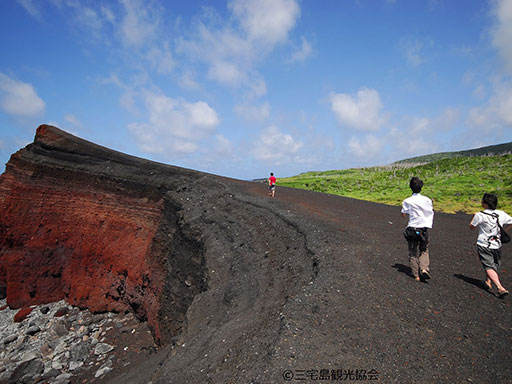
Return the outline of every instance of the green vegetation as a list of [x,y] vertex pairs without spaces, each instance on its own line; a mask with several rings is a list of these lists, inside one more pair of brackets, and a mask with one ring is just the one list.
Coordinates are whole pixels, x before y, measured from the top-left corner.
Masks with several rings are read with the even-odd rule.
[[421,193],[433,199],[435,210],[451,213],[459,212],[472,213],[481,209],[480,201],[484,192],[494,193],[498,196],[499,204],[498,208],[512,214],[512,154],[499,156],[484,156],[456,157],[438,160],[423,165],[408,167],[395,165],[391,166],[304,173],[293,177],[279,179],[278,184],[280,185],[338,195],[392,205],[400,205],[403,199],[410,195],[409,181],[412,176],[419,176],[425,184]]

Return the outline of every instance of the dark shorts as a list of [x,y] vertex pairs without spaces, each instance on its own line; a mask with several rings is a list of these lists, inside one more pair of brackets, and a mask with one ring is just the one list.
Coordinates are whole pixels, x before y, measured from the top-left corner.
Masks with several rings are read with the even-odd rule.
[[275,184],[273,185],[269,185],[269,190],[271,190],[275,189]]
[[501,248],[497,249],[492,249],[478,245],[477,244],[477,249],[480,260],[484,269],[485,270],[492,269],[498,271],[500,266],[501,260]]
[[428,228],[421,228],[407,227],[404,232],[404,236],[408,243],[409,250],[414,249],[419,246],[420,252],[426,252],[429,241],[429,235]]

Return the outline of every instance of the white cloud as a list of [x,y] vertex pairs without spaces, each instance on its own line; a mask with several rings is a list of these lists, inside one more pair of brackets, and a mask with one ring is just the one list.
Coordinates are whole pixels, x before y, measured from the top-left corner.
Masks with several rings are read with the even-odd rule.
[[302,161],[298,155],[299,150],[303,147],[303,143],[295,139],[289,134],[282,133],[277,126],[270,126],[263,130],[251,153],[255,159],[263,161],[271,162],[278,165],[295,161]]
[[267,88],[265,80],[262,78],[257,74],[251,74],[250,78],[247,84],[248,91],[246,97],[250,99],[258,98],[259,97],[264,96],[267,92]]
[[401,123],[403,136],[414,137],[434,138],[436,133],[445,133],[453,129],[456,124],[459,120],[459,110],[452,108],[445,108],[440,115],[432,118],[412,116],[405,116]]
[[357,130],[372,131],[378,131],[385,120],[381,113],[382,105],[379,94],[376,90],[363,87],[358,91],[356,95],[342,94],[332,94],[330,98],[331,108],[341,125],[346,125]]
[[213,80],[215,80],[224,85],[230,85],[236,87],[238,87],[246,77],[246,74],[235,64],[231,62],[227,61],[219,61],[211,64],[211,66],[208,72],[208,77]]
[[18,3],[33,17],[37,19],[41,18],[40,17],[40,12],[36,5],[35,5],[33,0],[17,0]]
[[68,114],[64,116],[64,120],[65,120],[68,126],[69,123],[69,129],[67,126],[66,129],[67,131],[72,133],[75,132],[83,127],[82,123],[79,120],[75,115],[71,114]]
[[414,118],[410,127],[408,128],[399,129],[395,127],[391,129],[389,134],[387,135],[386,140],[389,144],[393,155],[392,155],[395,160],[402,159],[407,157],[423,155],[440,151],[434,135],[428,134],[428,129],[430,120],[425,118]]
[[159,24],[158,15],[156,11],[148,6],[144,6],[144,3],[138,0],[121,0],[122,5],[124,6],[125,14],[121,24],[122,41],[127,45],[141,46],[154,38]]
[[122,82],[116,74],[112,74],[107,78],[99,78],[96,80],[99,84],[106,85],[113,84],[119,88],[123,91],[119,99],[120,106],[131,113],[136,113],[137,111],[136,99],[139,93],[135,91],[135,89]]
[[387,135],[382,138],[387,144],[390,149],[395,160],[412,156],[415,156],[438,152],[441,150],[439,135],[445,135],[450,132],[455,132],[460,119],[460,110],[453,108],[445,108],[440,115],[429,118],[425,117],[411,116],[407,116],[403,118],[398,127],[393,127]]
[[237,88],[244,87],[250,94],[246,97],[254,98],[266,93],[266,85],[254,68],[256,64],[260,61],[279,44],[287,41],[289,33],[294,26],[300,14],[300,8],[296,0],[234,0],[228,3],[228,7],[232,14],[230,22],[218,23],[220,17],[212,17],[197,24],[195,34],[188,39],[182,38],[178,40],[178,51],[188,54],[195,60],[206,63],[208,67],[206,72],[209,79],[221,84]]
[[179,99],[174,99],[161,94],[146,92],[145,97],[145,102],[148,112],[148,122],[130,124],[128,128],[136,138],[139,145],[143,151],[150,153],[161,153],[166,150],[170,150],[180,153],[190,153],[198,150],[197,141],[212,135],[216,126],[220,123],[216,111],[206,103],[202,101],[192,103]]
[[234,146],[232,142],[230,141],[225,137],[222,135],[218,134],[216,135],[215,136],[215,151],[220,154],[222,154],[223,158],[224,158],[228,155],[232,154],[234,150]]
[[37,94],[33,86],[30,84],[15,80],[0,72],[0,107],[8,114],[21,117],[36,116],[42,114],[45,110],[45,103]]
[[155,46],[151,47],[146,55],[147,58],[151,65],[156,71],[159,74],[170,74],[176,66],[176,63],[172,56],[172,54],[168,43],[163,43],[162,48]]
[[[219,124],[219,120],[217,114],[214,109],[209,106],[206,102],[201,101],[193,103],[182,102],[184,114],[188,120],[190,125],[195,128],[195,132],[193,134],[193,138],[198,136],[197,130],[201,133],[206,134],[210,133],[212,129]],[[189,137],[187,134],[183,137]]]
[[484,105],[480,107],[472,108],[469,112],[469,121],[470,125],[479,127],[484,130],[488,131],[505,127],[512,127],[512,84],[502,84],[497,86],[491,99]]
[[484,85],[478,85],[473,91],[472,93],[474,97],[475,97],[478,99],[484,99],[486,95],[486,90]]
[[84,6],[77,9],[76,15],[76,19],[77,23],[81,25],[83,29],[90,33],[94,34],[96,38],[101,38],[101,34],[103,27],[103,21],[102,19],[95,10]]
[[201,88],[200,84],[197,82],[196,78],[195,73],[189,70],[185,70],[181,75],[179,79],[179,84],[182,88],[192,90],[196,90]]
[[245,119],[251,121],[263,121],[267,119],[270,115],[270,106],[268,103],[264,103],[258,106],[250,105],[236,105],[233,110],[240,116]]
[[508,0],[494,0],[495,7],[493,11],[496,17],[496,20],[491,31],[492,35],[492,42],[495,48],[497,48],[505,63],[508,73],[512,73],[512,1]]
[[102,5],[100,9],[101,9],[101,13],[105,19],[107,21],[112,24],[115,24],[116,22],[116,17],[114,13],[111,9],[106,7]]
[[[170,75],[177,65],[165,28],[165,10],[158,1],[146,2],[142,0],[120,0],[107,6],[98,2],[88,2],[89,6],[85,6],[85,2],[73,1],[48,0],[57,8],[78,38],[80,44],[89,45],[103,45],[109,48],[109,52],[114,58],[121,59],[130,68],[142,72],[147,72],[151,70],[162,75]],[[87,36],[86,40],[81,38]]]
[[261,41],[264,45],[271,46],[286,41],[289,31],[293,28],[300,13],[300,8],[295,0],[233,0],[228,5],[244,30],[249,41]]
[[[443,144],[446,140],[440,138],[449,135],[457,135],[460,121],[460,110],[453,108],[446,108],[439,115],[431,117],[411,116],[404,116],[400,122],[388,129],[378,134],[371,134],[352,136],[347,144],[348,154],[361,163],[371,165],[387,163],[405,158],[443,151]],[[460,146],[460,142],[455,145]]]
[[[161,138],[162,133],[161,133],[159,128],[149,124],[145,123],[130,123],[128,126],[128,130],[134,135],[137,141],[137,144],[142,151],[147,153],[156,154],[160,154],[164,152],[165,147]],[[174,149],[172,144],[170,149]]]
[[301,62],[306,60],[312,53],[312,47],[310,43],[303,37],[302,40],[302,44],[300,48],[293,53],[290,59],[290,62],[294,63],[295,62]]
[[348,145],[350,154],[360,159],[370,159],[374,158],[379,155],[382,151],[384,143],[380,139],[373,135],[367,135],[363,138],[353,137],[349,140]]
[[460,112],[457,108],[453,108],[449,107],[444,109],[441,115],[435,120],[436,128],[441,131],[445,132],[454,128],[454,127],[458,122],[460,118]]
[[418,67],[426,61],[422,53],[423,47],[423,42],[418,39],[407,38],[401,40],[400,44],[404,52],[406,60],[409,65],[413,67]]

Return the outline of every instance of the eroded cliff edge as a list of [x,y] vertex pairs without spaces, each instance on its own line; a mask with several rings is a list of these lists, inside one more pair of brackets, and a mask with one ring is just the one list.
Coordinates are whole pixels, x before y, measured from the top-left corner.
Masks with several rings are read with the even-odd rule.
[[181,203],[169,193],[170,188],[176,192],[202,177],[198,173],[131,157],[102,147],[70,135],[52,126],[42,125],[37,130],[34,142],[12,156],[0,181],[0,293],[6,295],[8,306],[16,308],[66,299],[71,304],[97,312],[108,311],[133,311],[140,320],[147,320],[157,341],[164,344],[179,332],[187,309],[196,294],[206,289],[207,279],[204,270],[203,245],[199,235],[180,221]]
[[219,379],[236,372],[241,365],[250,363],[252,367],[265,367],[279,353],[278,340],[283,338],[283,307],[293,295],[315,278],[318,265],[313,251],[308,248],[306,235],[289,216],[278,212],[262,201],[268,199],[262,186],[135,158],[88,142],[51,126],[38,127],[34,142],[12,156],[0,181],[0,289],[6,294],[9,307],[17,308],[64,299],[71,304],[94,311],[133,311],[140,320],[147,321],[159,345],[183,345],[185,340],[195,339],[193,346],[187,340],[187,352],[172,359],[172,366],[162,371],[162,380],[175,369],[206,363],[204,359],[214,362],[208,372],[199,370],[195,373],[201,377],[216,371]]

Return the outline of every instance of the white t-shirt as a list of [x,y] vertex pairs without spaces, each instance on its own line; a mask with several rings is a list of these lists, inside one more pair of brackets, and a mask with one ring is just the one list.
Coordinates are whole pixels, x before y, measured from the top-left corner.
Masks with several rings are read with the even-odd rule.
[[432,228],[434,214],[432,200],[429,198],[418,193],[413,193],[409,198],[405,199],[402,203],[402,207],[401,212],[409,215],[409,219],[408,226],[418,228]]
[[[471,226],[478,227],[479,231],[477,241],[477,245],[493,249],[497,249],[501,247],[501,241],[497,237],[499,229],[495,218],[487,214],[478,211],[474,216],[471,222]],[[498,214],[499,224],[503,226],[505,225],[512,224],[512,217],[505,212],[500,210],[485,209],[484,212],[491,214]]]

